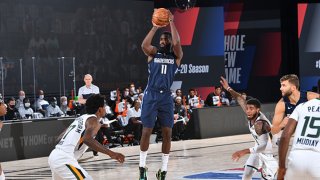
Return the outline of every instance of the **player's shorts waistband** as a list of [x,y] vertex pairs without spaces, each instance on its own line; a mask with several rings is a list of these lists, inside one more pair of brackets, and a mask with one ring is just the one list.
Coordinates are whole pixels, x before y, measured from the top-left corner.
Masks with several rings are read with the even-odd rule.
[[160,93],[162,94],[163,93],[169,93],[170,91],[170,93],[172,92],[168,89],[163,89],[148,87],[147,90],[148,90]]
[[70,157],[74,158],[73,154],[71,152],[71,154],[67,152],[61,148],[59,147],[55,147],[54,151],[55,150],[62,152],[66,155]]

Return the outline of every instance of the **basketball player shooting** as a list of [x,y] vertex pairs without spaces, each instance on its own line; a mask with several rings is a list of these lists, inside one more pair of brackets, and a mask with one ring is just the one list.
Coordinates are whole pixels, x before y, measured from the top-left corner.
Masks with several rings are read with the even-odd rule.
[[[142,43],[142,49],[148,58],[147,58],[149,74],[148,82],[143,99],[142,103],[141,120],[143,125],[142,136],[140,143],[140,159],[139,166],[140,176],[139,180],[147,180],[147,174],[146,161],[147,153],[150,137],[157,118],[161,125],[163,139],[162,144],[162,166],[156,175],[158,180],[164,180],[167,172],[167,167],[171,145],[171,136],[173,124],[174,124],[173,103],[170,90],[176,71],[181,62],[183,54],[179,35],[174,23],[174,17],[169,10],[161,8],[155,10],[153,16],[153,21],[152,19],[153,26],[145,38]],[[159,28],[166,26],[170,24],[171,32],[163,32],[160,37],[159,47],[151,46],[152,39]]]
[[253,175],[258,169],[262,168],[261,179],[265,179],[269,180],[274,179],[277,171],[278,165],[276,160],[273,156],[272,151],[272,144],[270,135],[271,128],[271,124],[264,114],[260,111],[261,105],[260,101],[258,99],[252,98],[246,101],[240,94],[231,88],[225,78],[221,77],[220,83],[226,90],[230,92],[233,97],[235,98],[246,114],[248,121],[248,126],[251,133],[255,141],[255,146],[250,148],[245,149],[235,152],[232,156],[233,161],[238,161],[241,157],[247,154],[251,154],[245,164],[244,172],[242,180],[251,180]]

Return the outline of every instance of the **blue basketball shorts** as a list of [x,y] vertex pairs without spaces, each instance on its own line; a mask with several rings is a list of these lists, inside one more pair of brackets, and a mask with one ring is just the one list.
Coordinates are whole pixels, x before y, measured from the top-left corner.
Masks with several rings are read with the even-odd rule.
[[149,90],[149,89],[145,91],[141,107],[141,119],[143,126],[149,128],[153,128],[155,124],[156,120],[158,120],[161,126],[164,127],[168,127],[172,128],[174,123],[173,111],[173,107],[174,105],[173,100],[171,96],[171,92],[170,91],[162,92],[164,91]]

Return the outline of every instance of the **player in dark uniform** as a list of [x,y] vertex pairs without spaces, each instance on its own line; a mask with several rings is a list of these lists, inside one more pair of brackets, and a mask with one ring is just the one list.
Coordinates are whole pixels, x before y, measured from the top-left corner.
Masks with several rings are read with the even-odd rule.
[[161,125],[163,139],[162,143],[162,165],[157,174],[157,179],[161,180],[165,179],[171,144],[171,137],[174,120],[173,107],[173,103],[170,90],[176,71],[180,64],[183,54],[179,35],[173,21],[173,15],[170,13],[169,23],[170,21],[171,32],[165,32],[161,34],[159,48],[151,45],[151,42],[155,34],[159,27],[153,26],[152,28],[143,41],[142,46],[143,51],[148,57],[148,68],[149,74],[148,83],[143,98],[142,105],[141,120],[143,124],[142,137],[140,143],[140,161],[139,165],[140,175],[140,180],[146,180],[147,178],[146,171],[147,173],[146,163],[147,151],[149,147],[149,139],[157,118]]
[[281,87],[280,88],[283,98],[280,99],[275,108],[275,113],[272,122],[272,127],[271,131],[274,136],[273,140],[273,144],[277,147],[279,141],[282,133],[282,130],[286,125],[288,121],[289,117],[290,114],[294,111],[295,107],[302,103],[312,99],[318,98],[319,94],[312,92],[299,91],[299,78],[294,74],[287,74],[289,75],[284,75],[280,80]]

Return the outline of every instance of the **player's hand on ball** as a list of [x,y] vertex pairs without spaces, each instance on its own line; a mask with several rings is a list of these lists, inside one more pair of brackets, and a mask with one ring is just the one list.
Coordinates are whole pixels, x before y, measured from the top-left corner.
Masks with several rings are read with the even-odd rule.
[[125,160],[125,156],[123,154],[114,152],[110,155],[111,158],[116,160],[121,163],[123,163]]

